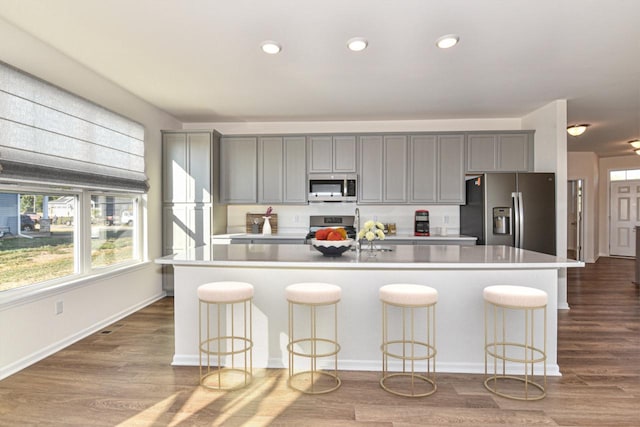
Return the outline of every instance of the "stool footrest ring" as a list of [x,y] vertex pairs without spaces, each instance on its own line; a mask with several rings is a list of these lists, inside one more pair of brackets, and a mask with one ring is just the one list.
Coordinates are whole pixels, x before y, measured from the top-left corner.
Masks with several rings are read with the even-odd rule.
[[[486,389],[495,394],[507,398],[525,401],[538,400],[543,399],[546,395],[545,387],[538,383],[533,381],[528,376],[527,378],[508,375],[492,375],[483,382]],[[497,383],[502,381],[500,380],[511,380],[525,383],[524,396],[518,396],[503,392],[497,391]],[[534,396],[529,396],[529,388],[526,386],[531,386],[539,390],[541,393]],[[493,382],[493,387],[488,383]]]

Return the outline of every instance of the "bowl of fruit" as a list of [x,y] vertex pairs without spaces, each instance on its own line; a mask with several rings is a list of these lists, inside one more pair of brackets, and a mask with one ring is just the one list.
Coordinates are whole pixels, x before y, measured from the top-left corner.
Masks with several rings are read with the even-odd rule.
[[347,234],[344,228],[324,228],[316,231],[315,236],[311,243],[313,247],[325,256],[334,257],[340,256],[349,249],[353,243],[353,239],[347,238]]

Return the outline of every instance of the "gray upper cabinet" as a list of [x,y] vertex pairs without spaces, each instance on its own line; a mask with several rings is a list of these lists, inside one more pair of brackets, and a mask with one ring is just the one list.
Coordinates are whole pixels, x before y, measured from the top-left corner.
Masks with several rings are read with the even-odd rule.
[[373,135],[371,136],[362,136],[359,140],[358,151],[360,159],[359,174],[359,203],[365,204],[369,203],[374,204],[396,204],[407,203],[407,136],[379,136]]
[[409,142],[409,203],[425,203],[460,204],[465,202],[464,175],[464,135],[412,135]]
[[285,137],[283,142],[284,144],[284,173],[283,177],[284,193],[284,197],[283,202],[294,204],[306,203],[308,193],[307,184],[306,155],[306,148],[305,137]]
[[358,151],[360,161],[359,164],[358,203],[383,203],[383,197],[384,146],[382,136],[363,136],[359,138]]
[[438,135],[438,142],[438,192],[437,203],[443,203],[464,204],[466,200],[465,193],[464,143],[465,139],[464,135]]
[[257,151],[258,145],[257,137],[222,137],[220,148],[220,196],[221,202],[227,204],[256,203],[257,199]]
[[309,173],[356,173],[356,136],[309,136],[307,150]]
[[414,203],[433,203],[437,202],[437,188],[438,184],[437,175],[438,153],[438,139],[436,135],[414,135],[410,137],[410,160],[409,167],[410,181],[409,179],[410,189],[409,202]]
[[305,203],[307,195],[306,188],[306,152],[305,137],[260,137],[258,147],[258,203],[287,203],[296,204]]
[[533,131],[515,132],[493,134],[489,133],[468,134],[467,139],[467,172],[484,172],[501,171],[510,172],[533,171]]
[[211,170],[212,154],[211,150],[212,144],[212,132],[163,132],[163,203],[212,203],[212,179]]

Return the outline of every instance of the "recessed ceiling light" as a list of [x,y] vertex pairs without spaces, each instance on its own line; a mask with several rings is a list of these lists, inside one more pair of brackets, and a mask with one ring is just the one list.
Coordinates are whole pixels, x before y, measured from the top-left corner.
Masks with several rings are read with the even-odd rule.
[[270,54],[275,54],[279,53],[282,49],[281,45],[274,41],[269,40],[262,42],[261,47],[261,48],[265,53]]
[[567,131],[570,135],[575,137],[583,134],[590,125],[588,124],[580,124],[578,125],[574,125],[567,127]]
[[637,139],[633,140],[627,142],[635,149],[640,149],[640,139]]
[[442,49],[445,49],[450,48],[458,44],[459,40],[460,39],[458,35],[453,34],[449,34],[439,37],[436,41],[436,46]]
[[353,51],[357,52],[362,51],[367,48],[368,44],[367,40],[361,37],[351,38],[347,43],[347,47],[352,51]]

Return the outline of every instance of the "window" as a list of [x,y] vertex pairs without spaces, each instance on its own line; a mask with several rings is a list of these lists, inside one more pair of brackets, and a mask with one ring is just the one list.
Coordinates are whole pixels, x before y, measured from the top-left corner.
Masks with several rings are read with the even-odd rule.
[[629,170],[610,171],[610,181],[636,180],[640,179],[640,169],[633,169]]
[[115,196],[93,195],[91,199],[91,265],[93,269],[107,267],[112,265],[130,261],[137,258],[136,232],[138,224],[136,218],[137,206],[135,197],[127,196]]
[[[91,194],[82,190],[74,193],[40,190],[21,193],[0,188],[0,292],[36,284],[50,283],[55,284],[86,274],[95,274],[113,268],[140,261],[139,242],[138,195],[125,195]],[[90,224],[90,236],[82,233],[85,217]],[[88,200],[87,207],[83,206],[83,200]],[[91,249],[83,252],[82,247]]]

